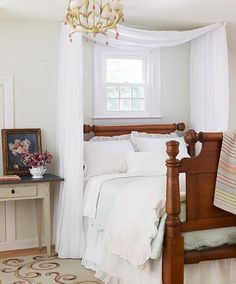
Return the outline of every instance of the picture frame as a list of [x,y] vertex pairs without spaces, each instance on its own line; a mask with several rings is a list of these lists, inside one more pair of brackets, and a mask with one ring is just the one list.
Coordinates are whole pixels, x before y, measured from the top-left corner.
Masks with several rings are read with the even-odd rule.
[[2,149],[3,165],[3,169],[4,175],[10,175],[15,174],[20,176],[23,175],[28,175],[29,173],[28,167],[25,166],[20,157],[23,152],[28,153],[38,152],[42,152],[41,135],[41,128],[30,128],[26,129],[1,129],[2,141]]

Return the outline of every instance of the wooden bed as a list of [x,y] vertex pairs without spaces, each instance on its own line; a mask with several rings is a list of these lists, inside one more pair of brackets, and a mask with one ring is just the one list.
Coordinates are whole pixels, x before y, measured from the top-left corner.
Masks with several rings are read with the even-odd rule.
[[[220,209],[213,205],[216,177],[221,147],[223,137],[222,133],[205,133],[201,132],[197,134],[194,130],[189,130],[185,135],[185,140],[188,146],[188,151],[191,158],[185,158],[179,161],[176,157],[178,153],[179,142],[173,141],[167,142],[167,153],[169,157],[166,163],[167,169],[166,204],[166,211],[167,215],[163,255],[163,284],[184,284],[184,264],[191,264],[203,261],[236,257],[236,245],[225,245],[220,247],[210,248],[205,248],[200,250],[184,251],[184,240],[182,236],[183,232],[211,229],[225,227],[236,226],[236,216]],[[112,136],[116,135],[127,134],[133,131],[138,131],[150,133],[169,133],[176,130],[183,131],[185,127],[184,123],[176,123],[178,124],[111,126],[84,126],[84,133],[94,132],[98,136]],[[186,222],[182,223],[179,218],[180,208],[179,173],[186,173]],[[198,141],[203,145],[200,154],[195,157],[195,145]]]

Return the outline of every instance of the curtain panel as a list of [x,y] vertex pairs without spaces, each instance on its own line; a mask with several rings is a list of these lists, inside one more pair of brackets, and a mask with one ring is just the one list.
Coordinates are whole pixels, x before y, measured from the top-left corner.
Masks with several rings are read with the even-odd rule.
[[81,34],[75,35],[73,44],[69,42],[68,35],[68,29],[63,25],[61,29],[59,69],[58,82],[57,125],[57,143],[56,147],[57,153],[57,174],[65,179],[65,180],[55,192],[55,207],[54,218],[55,226],[54,235],[56,250],[61,258],[75,258],[82,257],[84,249],[84,237],[82,212],[83,192],[83,38]]
[[[224,26],[224,23],[216,23],[208,26],[192,30],[182,31],[158,31],[148,30],[129,28],[124,26],[118,25],[118,30],[120,35],[118,40],[115,39],[115,32],[112,30],[108,32],[108,38],[109,46],[122,49],[128,49],[132,50],[136,49],[168,47],[180,45],[190,41],[207,33],[217,29],[222,26]],[[106,39],[103,35],[98,34],[95,38],[88,36],[90,40],[95,41],[100,44],[105,45]]]
[[229,109],[229,85],[228,62],[228,54],[226,34],[224,25],[197,38],[191,41],[190,76],[190,119],[191,127],[197,131],[228,131]]

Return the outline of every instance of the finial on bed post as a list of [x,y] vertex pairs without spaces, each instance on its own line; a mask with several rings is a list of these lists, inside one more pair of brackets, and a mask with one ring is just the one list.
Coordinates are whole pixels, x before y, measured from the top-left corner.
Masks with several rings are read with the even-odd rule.
[[199,139],[198,140],[198,135],[196,131],[192,129],[188,130],[190,131],[187,131],[184,137],[186,144],[188,144],[188,152],[191,157],[194,157],[195,155],[195,144],[197,143]]
[[182,121],[181,123],[177,123],[176,129],[179,131],[184,131],[185,129],[185,125]]
[[84,134],[87,134],[91,132],[95,132],[95,128],[94,125],[92,126],[84,124],[83,130],[84,128]]
[[164,260],[163,271],[163,283],[166,284],[183,283],[184,279],[183,280],[184,252],[184,248],[183,239],[181,235],[180,227],[181,223],[179,219],[180,209],[180,201],[179,178],[179,173],[180,161],[176,157],[179,152],[179,142],[175,141],[170,141],[166,143],[167,147],[167,153],[170,158],[166,161],[167,171],[166,196],[166,211],[167,215],[165,235],[164,248],[164,255],[163,262]]

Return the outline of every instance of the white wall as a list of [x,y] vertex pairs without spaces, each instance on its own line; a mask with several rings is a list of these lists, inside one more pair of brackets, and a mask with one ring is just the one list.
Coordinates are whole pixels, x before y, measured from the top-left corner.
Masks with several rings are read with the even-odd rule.
[[[59,34],[60,24],[55,22],[27,21],[0,21],[0,75],[13,75],[14,79],[14,104],[15,128],[42,128],[42,139],[43,147],[54,154],[56,138],[55,132],[56,128],[56,103],[58,60]],[[15,210],[16,214],[16,236],[17,244],[11,248],[26,247],[36,243],[36,236],[37,236],[34,205],[33,201],[22,202],[16,202]],[[4,235],[4,221],[2,217],[0,219],[0,234]],[[0,243],[0,251],[1,249],[1,241]],[[2,104],[1,98],[0,103]]]
[[44,149],[54,152],[55,147],[56,103],[57,76],[59,31],[60,23],[51,22],[29,21],[0,21],[0,75],[14,75],[15,113],[15,128],[37,127],[42,129],[43,135],[42,140]]
[[190,106],[189,86],[190,80],[189,73],[190,65],[189,67],[190,53],[190,44],[186,44],[175,47],[164,48],[162,52],[162,70],[161,74],[162,78],[162,101],[163,117],[162,122],[184,122],[186,125],[187,130],[190,120],[190,115],[189,104]]
[[120,119],[98,120],[92,121],[93,113],[93,49],[91,43],[86,43],[85,54],[86,69],[85,72],[85,80],[84,119],[86,124],[105,124],[109,125],[116,124],[133,124],[164,123],[185,122],[188,127],[189,121],[189,61],[190,51],[189,44],[185,44],[177,47],[167,48],[162,48],[161,63],[161,81],[162,103],[162,119],[132,119],[126,120]]

